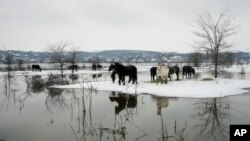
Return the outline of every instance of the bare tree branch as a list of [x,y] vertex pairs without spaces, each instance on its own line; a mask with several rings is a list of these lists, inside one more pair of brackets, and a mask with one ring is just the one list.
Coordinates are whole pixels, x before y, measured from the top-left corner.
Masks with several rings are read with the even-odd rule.
[[194,20],[197,26],[196,30],[193,32],[195,36],[199,38],[198,39],[195,43],[195,48],[202,49],[206,51],[209,50],[211,53],[213,63],[215,66],[215,79],[217,76],[217,72],[218,60],[220,53],[221,52],[229,48],[233,47],[233,43],[229,41],[230,37],[236,34],[237,34],[237,30],[239,26],[234,24],[234,17],[231,16],[229,12],[231,11],[227,8],[221,12],[217,18],[214,18],[208,10],[204,10],[201,14],[197,15],[197,18]]

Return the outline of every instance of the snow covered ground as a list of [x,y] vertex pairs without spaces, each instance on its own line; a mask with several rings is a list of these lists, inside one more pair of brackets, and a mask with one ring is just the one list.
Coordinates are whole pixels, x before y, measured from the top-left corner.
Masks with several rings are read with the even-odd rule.
[[149,94],[161,96],[176,97],[183,97],[200,98],[223,97],[227,96],[232,95],[242,94],[248,92],[249,90],[242,88],[249,88],[250,86],[250,80],[241,80],[221,79],[211,81],[191,80],[176,81],[172,81],[167,84],[160,84],[153,83],[141,82],[140,81],[138,85],[126,84],[125,86],[121,86],[116,83],[113,83],[110,81],[95,82],[81,83],[63,86],[54,86],[52,87],[59,88],[92,88],[97,90],[106,91],[115,91],[122,92],[130,94]]

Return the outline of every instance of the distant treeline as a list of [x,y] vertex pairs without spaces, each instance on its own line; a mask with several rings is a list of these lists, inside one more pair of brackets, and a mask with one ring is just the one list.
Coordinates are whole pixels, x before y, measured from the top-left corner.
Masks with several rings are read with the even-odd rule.
[[[163,58],[167,61],[172,62],[188,62],[189,58],[192,53],[187,53],[167,52],[163,52],[165,53],[152,51],[128,50],[104,50],[106,51],[93,52],[89,52],[79,51],[77,59],[77,62],[82,63],[90,63],[94,61],[92,60],[96,61],[106,63],[114,61],[126,62],[145,63],[153,63],[158,62],[159,58]],[[20,51],[8,50],[9,53],[13,55],[14,62],[16,62],[16,63],[21,60],[25,63],[51,63],[50,61],[49,54],[48,52],[44,52],[24,51]],[[230,54],[232,54],[234,58],[234,60],[250,60],[250,53],[246,52],[234,52]],[[209,62],[209,55],[205,53],[200,53],[202,54],[203,62]],[[0,50],[0,63],[4,63],[5,58],[4,57],[4,52]],[[67,54],[67,52],[64,53]]]

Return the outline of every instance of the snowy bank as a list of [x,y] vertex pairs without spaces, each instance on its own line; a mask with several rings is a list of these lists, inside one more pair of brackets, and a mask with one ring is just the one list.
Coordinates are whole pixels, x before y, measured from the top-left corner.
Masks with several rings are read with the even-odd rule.
[[161,96],[174,97],[181,97],[202,98],[223,97],[231,95],[243,94],[249,91],[243,88],[249,88],[250,86],[250,80],[241,80],[221,79],[217,79],[219,80],[207,81],[198,81],[190,80],[176,81],[172,81],[167,84],[161,84],[141,82],[137,85],[127,84],[124,86],[120,86],[116,83],[112,83],[111,81],[93,82],[72,84],[73,85],[57,86],[52,86],[55,88],[90,88],[91,85],[93,89],[94,89],[102,91],[116,91],[131,94],[149,94]]

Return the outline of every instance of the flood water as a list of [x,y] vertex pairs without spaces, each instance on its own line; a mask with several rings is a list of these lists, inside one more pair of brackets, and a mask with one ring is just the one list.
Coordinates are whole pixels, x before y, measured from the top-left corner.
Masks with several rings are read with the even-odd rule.
[[[76,89],[53,89],[45,88],[39,89],[35,88],[27,89],[24,76],[16,76],[7,81],[4,76],[0,76],[1,89],[0,92],[0,137],[7,141],[98,141],[129,141],[133,140],[144,141],[161,141],[165,140],[172,141],[201,141],[205,140],[210,141],[229,141],[229,124],[250,124],[250,93],[222,98],[206,98],[202,99],[186,98],[160,97],[149,95],[129,95],[124,93]],[[86,76],[90,79],[97,81],[111,79],[107,74],[101,76],[92,78],[92,75]],[[247,76],[242,78],[235,74],[231,74],[229,78],[236,77],[239,79],[249,79]],[[140,76],[144,76],[144,80],[149,80],[149,73],[141,73]]]

